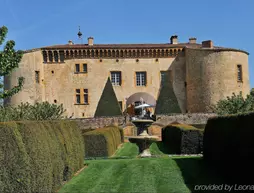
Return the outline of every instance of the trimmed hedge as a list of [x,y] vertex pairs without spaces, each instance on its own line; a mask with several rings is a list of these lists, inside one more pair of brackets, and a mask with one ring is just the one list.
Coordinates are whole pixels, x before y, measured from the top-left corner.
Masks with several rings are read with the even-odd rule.
[[245,178],[247,172],[253,175],[254,169],[253,163],[254,159],[254,130],[253,126],[254,118],[254,113],[250,113],[248,114],[241,114],[235,115],[221,116],[209,119],[205,128],[204,137],[204,157],[205,161],[213,166],[215,166],[228,176],[232,178],[233,180],[242,181],[246,184],[248,180],[251,180],[251,178]]
[[122,116],[123,114],[120,106],[115,93],[109,77],[108,78],[103,91],[101,97],[99,101],[95,112],[94,117],[99,117],[116,116]]
[[63,184],[63,181],[67,180],[78,170],[83,167],[84,155],[84,144],[80,130],[74,121],[24,121],[22,122],[16,122],[0,123],[0,192],[22,192],[26,193],[33,192],[53,192]]
[[89,157],[108,157],[114,154],[118,147],[122,142],[122,134],[121,129],[115,126],[108,126],[104,128],[95,129],[94,131],[87,132],[83,134],[85,146],[85,154],[86,158]]
[[167,147],[170,151],[170,153],[175,154],[197,154],[201,153],[202,149],[203,135],[201,130],[189,125],[179,124],[173,124],[162,128],[162,141],[165,147]]
[[170,71],[168,70],[166,74],[164,76],[164,83],[163,81],[160,87],[159,94],[156,105],[155,112],[154,114],[158,115],[161,114],[167,114],[178,113],[182,113],[173,87],[173,83],[171,79],[172,79]]

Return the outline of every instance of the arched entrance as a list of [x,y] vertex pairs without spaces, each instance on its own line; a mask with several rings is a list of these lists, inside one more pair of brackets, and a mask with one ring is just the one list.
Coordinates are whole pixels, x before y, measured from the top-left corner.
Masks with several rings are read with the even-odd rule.
[[[145,92],[137,92],[139,93],[135,93],[128,97],[128,99],[126,101],[127,113],[132,116],[133,116],[141,114],[142,109],[135,109],[136,106],[143,104],[147,104],[152,106],[156,106],[156,102],[155,98],[151,95]],[[150,111],[153,115],[154,113],[154,108],[149,108]]]

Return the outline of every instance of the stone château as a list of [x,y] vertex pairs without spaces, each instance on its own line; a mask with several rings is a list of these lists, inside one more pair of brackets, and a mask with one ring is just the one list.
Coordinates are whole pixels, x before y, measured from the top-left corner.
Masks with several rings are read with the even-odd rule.
[[57,45],[39,48],[26,51],[18,68],[13,71],[11,75],[5,77],[5,90],[17,85],[17,77],[24,76],[25,82],[22,91],[10,98],[5,100],[5,104],[17,105],[23,102],[27,102],[32,103],[37,102],[48,101],[51,103],[62,104],[67,111],[67,116],[73,115],[74,118],[93,117],[108,77],[110,77],[113,87],[120,105],[123,111],[131,104],[137,104],[143,98],[145,102],[155,104],[159,94],[161,83],[168,72],[175,95],[182,113],[192,113],[209,112],[210,106],[219,100],[231,95],[233,92],[238,93],[242,91],[244,96],[250,92],[248,61],[248,53],[243,50],[214,46],[212,41],[210,40],[197,43],[196,38],[190,38],[188,43],[178,43],[178,36],[175,35],[170,38],[170,42],[158,44],[94,44],[94,38],[89,37],[87,44],[75,44],[71,41],[64,45]]

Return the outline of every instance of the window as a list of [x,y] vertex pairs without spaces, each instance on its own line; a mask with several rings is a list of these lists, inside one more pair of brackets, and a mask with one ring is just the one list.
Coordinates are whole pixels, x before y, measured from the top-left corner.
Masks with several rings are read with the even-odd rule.
[[59,51],[60,57],[60,62],[64,62],[64,51]]
[[43,59],[44,63],[47,63],[47,52],[45,51],[43,51]]
[[136,85],[139,86],[146,86],[146,81],[147,83],[146,76],[146,72],[136,72]]
[[242,82],[242,65],[237,65],[237,80],[238,82]]
[[81,102],[80,97],[80,89],[76,89],[76,104],[80,104],[80,100]]
[[58,56],[58,52],[56,51],[54,51],[54,61],[57,62],[58,62],[59,57]]
[[36,83],[40,83],[40,80],[39,82],[40,78],[40,72],[39,71],[35,71],[35,81]]
[[53,62],[53,56],[52,51],[50,51],[48,52],[49,62]]
[[87,64],[83,64],[83,72],[87,73]]
[[80,72],[80,64],[75,64],[75,72]]
[[161,84],[162,86],[165,82],[166,76],[167,71],[162,71],[160,72],[161,78]]
[[122,101],[118,101],[121,111],[122,111],[123,108],[122,107],[123,103],[122,105]]
[[88,100],[88,89],[76,89],[76,94],[75,92],[76,100],[75,104],[83,105],[87,105],[89,101]]
[[113,71],[115,72],[111,72],[111,79],[112,85],[116,86],[120,86],[121,84],[121,72],[117,71]]
[[88,104],[88,89],[84,89],[84,104]]

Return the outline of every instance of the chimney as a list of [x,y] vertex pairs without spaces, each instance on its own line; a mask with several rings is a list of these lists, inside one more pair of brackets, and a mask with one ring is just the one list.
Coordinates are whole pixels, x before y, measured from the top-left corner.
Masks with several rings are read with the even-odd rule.
[[68,43],[69,45],[73,45],[73,44],[72,40],[69,40]]
[[88,45],[91,46],[93,45],[93,42],[94,38],[93,37],[89,37],[88,40]]
[[202,44],[202,48],[213,48],[213,42],[210,40],[206,40],[208,41],[203,41]]
[[170,40],[171,44],[178,44],[178,36],[176,35],[172,36],[171,36]]
[[196,44],[196,41],[197,39],[193,37],[189,38],[189,43],[192,44]]

